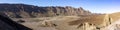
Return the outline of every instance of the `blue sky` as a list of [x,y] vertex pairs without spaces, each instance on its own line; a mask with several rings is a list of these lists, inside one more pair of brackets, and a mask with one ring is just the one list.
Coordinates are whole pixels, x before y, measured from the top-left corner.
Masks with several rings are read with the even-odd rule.
[[0,0],[0,3],[20,3],[33,5],[38,6],[68,6],[77,7],[75,8],[83,7],[85,9],[90,11],[94,13],[107,13],[120,12],[120,0]]

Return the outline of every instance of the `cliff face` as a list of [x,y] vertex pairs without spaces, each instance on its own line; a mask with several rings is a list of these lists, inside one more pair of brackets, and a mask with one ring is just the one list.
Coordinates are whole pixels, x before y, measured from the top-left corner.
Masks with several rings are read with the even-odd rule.
[[57,7],[59,6],[54,7],[50,6],[52,7],[40,7],[31,5],[21,4],[0,4],[0,14],[3,14],[8,16],[12,18],[24,18],[37,17],[45,17],[58,16],[64,16],[77,15],[88,15],[92,13],[88,11],[86,11],[82,8],[81,7],[79,8],[75,8],[67,6],[65,7]]

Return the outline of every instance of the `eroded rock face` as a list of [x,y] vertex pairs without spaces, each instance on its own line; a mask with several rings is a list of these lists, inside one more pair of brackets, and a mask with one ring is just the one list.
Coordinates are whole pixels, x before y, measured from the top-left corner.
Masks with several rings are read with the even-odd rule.
[[75,15],[87,15],[92,13],[88,11],[87,11],[80,7],[81,8],[74,8],[69,6],[63,7],[56,6],[52,7],[54,6],[48,7],[40,7],[31,5],[21,4],[0,4],[0,13],[6,14],[8,16],[14,18],[24,18],[37,17],[45,17],[58,16],[62,16]]
[[120,12],[115,12],[117,13],[113,13],[109,14],[111,21],[112,22],[114,22],[120,19]]
[[120,30],[120,19],[114,22],[110,25],[106,27],[106,30]]

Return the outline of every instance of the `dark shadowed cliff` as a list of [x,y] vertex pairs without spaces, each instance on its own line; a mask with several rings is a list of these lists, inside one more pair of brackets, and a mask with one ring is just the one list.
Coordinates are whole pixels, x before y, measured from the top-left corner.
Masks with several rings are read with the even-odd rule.
[[9,18],[2,15],[0,15],[0,30],[33,30],[25,26],[13,21]]
[[64,7],[56,6],[52,7],[54,6],[46,7],[40,7],[31,5],[21,4],[0,4],[0,14],[6,15],[12,18],[24,18],[37,17],[46,17],[59,16],[65,16],[78,15],[88,15],[92,13],[90,12],[85,10],[81,7],[79,8],[75,8],[68,6]]

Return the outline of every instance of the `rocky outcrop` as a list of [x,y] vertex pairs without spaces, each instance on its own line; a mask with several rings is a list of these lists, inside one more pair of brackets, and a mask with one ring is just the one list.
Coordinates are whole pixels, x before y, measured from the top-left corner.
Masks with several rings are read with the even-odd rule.
[[113,13],[109,14],[111,21],[112,22],[114,22],[120,19],[120,12],[115,12],[117,13]]
[[37,17],[46,17],[59,16],[67,16],[80,15],[88,15],[92,13],[90,12],[85,10],[81,7],[79,8],[75,8],[68,6],[64,7],[56,6],[52,7],[54,6],[47,7],[43,7],[30,5],[22,4],[0,4],[0,13],[4,14],[12,18],[24,18]]
[[120,30],[120,19],[114,22],[108,26],[106,26],[105,30]]

